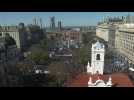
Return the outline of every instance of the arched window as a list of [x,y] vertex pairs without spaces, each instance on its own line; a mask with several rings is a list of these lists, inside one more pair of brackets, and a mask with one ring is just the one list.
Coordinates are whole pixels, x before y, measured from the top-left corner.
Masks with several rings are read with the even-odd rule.
[[96,60],[100,60],[100,54],[97,54],[96,59]]
[[99,71],[97,69],[96,74],[99,74]]

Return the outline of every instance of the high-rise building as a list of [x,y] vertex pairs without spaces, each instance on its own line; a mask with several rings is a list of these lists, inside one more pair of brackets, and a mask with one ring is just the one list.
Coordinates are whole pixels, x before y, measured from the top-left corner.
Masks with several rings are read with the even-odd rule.
[[36,18],[33,18],[33,25],[37,25],[40,26],[41,29],[43,27],[43,23],[42,18],[38,17],[39,18],[34,17]]
[[50,18],[50,27],[51,29],[55,29],[55,17],[54,16]]
[[125,23],[119,23],[121,24],[117,23],[111,24],[112,23],[101,24],[97,26],[96,31],[96,35],[101,38],[108,42],[108,44],[109,50],[113,52],[114,58],[114,59],[118,59],[122,63],[126,66],[125,67],[119,66],[115,64],[114,63],[115,68],[116,66],[121,68],[122,69],[126,69],[124,68],[130,67],[134,68],[134,53],[133,55],[134,49],[134,41],[133,43],[134,37],[134,33],[133,35],[134,30],[134,26],[133,21],[134,17],[129,15],[125,17],[127,18],[122,18],[126,20],[125,21]]
[[134,33],[133,35],[134,29],[134,24],[122,24],[124,25],[120,25],[118,30],[116,32],[115,45],[118,51],[118,56],[117,54],[118,58],[119,58],[123,61],[121,62],[128,63],[126,64],[130,67],[133,67],[134,69],[134,52],[133,54],[134,50]]
[[33,18],[33,25],[36,25],[37,23],[37,19],[35,18]]
[[42,23],[43,25],[42,18],[39,18],[40,26],[41,30],[42,28]]
[[61,31],[62,27],[61,21],[58,21],[58,30]]
[[15,40],[17,47],[17,48],[22,49],[24,49],[26,47],[27,43],[27,33],[25,29],[24,23],[21,23],[17,26],[1,26],[0,33],[0,37],[5,37],[7,33],[8,35],[9,33],[9,37],[10,36]]

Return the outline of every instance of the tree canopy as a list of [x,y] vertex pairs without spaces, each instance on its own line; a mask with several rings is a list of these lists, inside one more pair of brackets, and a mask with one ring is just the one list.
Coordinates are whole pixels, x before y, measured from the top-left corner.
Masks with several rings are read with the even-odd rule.
[[14,39],[7,33],[5,37],[5,41],[7,46],[15,45],[16,43]]
[[42,65],[47,64],[49,64],[50,61],[48,52],[40,49],[38,50],[32,51],[30,55],[29,54],[28,58],[33,61],[37,64],[44,64]]

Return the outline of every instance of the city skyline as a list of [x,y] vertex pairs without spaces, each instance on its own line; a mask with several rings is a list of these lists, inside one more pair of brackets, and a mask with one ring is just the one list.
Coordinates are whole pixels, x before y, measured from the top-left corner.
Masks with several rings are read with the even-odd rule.
[[98,25],[96,24],[104,18],[104,17],[108,16],[112,17],[117,16],[127,16],[129,14],[133,16],[134,16],[134,13],[132,12],[0,12],[0,24],[3,25],[15,25],[21,22],[24,22],[25,24],[29,24],[33,23],[33,18],[42,18],[43,22],[43,26],[47,27],[50,26],[50,17],[55,16],[56,26],[58,25],[58,21],[61,21],[64,27],[65,26],[83,26]]
[[[134,87],[134,13],[128,12],[0,12],[0,87]],[[63,26],[61,25],[63,22]]]

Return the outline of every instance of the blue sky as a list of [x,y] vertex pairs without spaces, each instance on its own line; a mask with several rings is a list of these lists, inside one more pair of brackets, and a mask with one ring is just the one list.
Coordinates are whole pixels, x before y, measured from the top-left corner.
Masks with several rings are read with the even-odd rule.
[[23,23],[28,24],[32,23],[32,19],[35,17],[41,17],[43,21],[44,26],[49,26],[49,20],[51,16],[55,16],[56,20],[56,23],[59,19],[60,20],[62,21],[64,26],[70,26],[68,25],[72,26],[87,25],[96,25],[98,21],[103,20],[101,19],[105,16],[126,16],[128,14],[132,15],[133,16],[134,16],[134,12],[0,12],[0,24],[3,25],[15,25],[19,23],[20,22],[25,22]]

